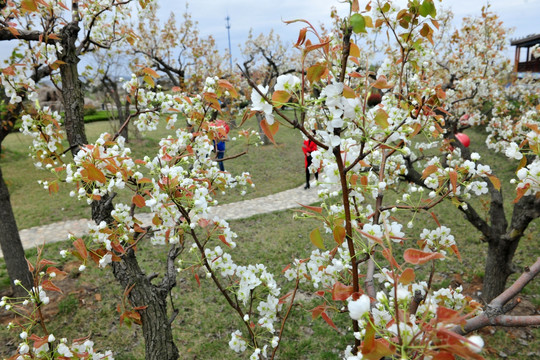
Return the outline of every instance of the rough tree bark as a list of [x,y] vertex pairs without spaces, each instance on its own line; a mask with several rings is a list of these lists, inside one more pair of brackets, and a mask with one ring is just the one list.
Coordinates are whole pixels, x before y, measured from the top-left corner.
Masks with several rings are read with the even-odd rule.
[[[122,256],[120,262],[115,262],[111,264],[114,276],[124,289],[132,289],[128,294],[128,299],[133,307],[147,307],[140,311],[143,333],[145,341],[145,360],[173,360],[178,359],[179,353],[173,339],[171,325],[176,315],[168,316],[166,299],[171,290],[176,284],[174,261],[178,255],[174,247],[168,256],[167,273],[159,286],[151,283],[153,276],[147,276],[139,266],[135,252],[131,248]],[[104,221],[109,224],[113,222],[111,212],[114,208],[112,204],[112,197],[105,196],[100,202],[95,201],[92,205],[92,219],[97,223]]]
[[2,250],[7,269],[8,274],[10,278],[13,290],[14,296],[22,296],[26,295],[26,291],[22,287],[13,285],[13,281],[17,279],[20,280],[22,285],[27,289],[33,288],[33,279],[26,262],[24,250],[22,245],[14,215],[12,209],[9,191],[3,178],[1,167],[0,169],[0,246]]
[[[14,296],[22,296],[26,295],[26,291],[20,286],[14,286],[13,281],[18,279],[25,288],[30,290],[33,286],[33,277],[28,268],[23,247],[12,208],[9,191],[6,184],[0,166],[0,244],[4,257],[9,278],[10,278]],[[16,120],[15,114],[19,114],[23,106],[19,103],[14,110],[6,113],[0,121],[0,154],[1,152],[1,145],[6,136],[12,131]],[[4,102],[9,102],[3,94]]]

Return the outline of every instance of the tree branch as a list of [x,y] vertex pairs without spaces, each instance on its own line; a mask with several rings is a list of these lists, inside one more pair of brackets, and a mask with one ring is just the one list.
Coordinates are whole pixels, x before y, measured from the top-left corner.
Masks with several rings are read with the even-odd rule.
[[489,303],[484,313],[471,319],[467,320],[465,326],[456,326],[451,330],[461,335],[464,335],[489,325],[500,326],[523,326],[540,325],[540,316],[516,316],[504,315],[504,305],[521,292],[524,287],[540,272],[540,256],[533,265],[529,268],[506,290]]

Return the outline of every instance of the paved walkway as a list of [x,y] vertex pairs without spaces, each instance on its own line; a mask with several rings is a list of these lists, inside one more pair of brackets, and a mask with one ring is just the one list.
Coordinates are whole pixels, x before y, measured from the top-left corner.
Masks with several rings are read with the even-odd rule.
[[[213,208],[211,212],[227,220],[232,220],[250,217],[254,215],[299,207],[299,203],[305,205],[314,203],[318,201],[317,191],[312,181],[312,188],[304,191],[303,186],[263,197],[232,203],[220,205]],[[85,235],[88,230],[88,223],[92,220],[84,219],[52,223],[47,225],[21,230],[20,233],[21,240],[25,249],[49,243],[66,240],[70,233],[78,237]],[[146,225],[151,224],[152,214],[138,214],[137,216]],[[3,257],[1,250],[0,251],[0,257]]]

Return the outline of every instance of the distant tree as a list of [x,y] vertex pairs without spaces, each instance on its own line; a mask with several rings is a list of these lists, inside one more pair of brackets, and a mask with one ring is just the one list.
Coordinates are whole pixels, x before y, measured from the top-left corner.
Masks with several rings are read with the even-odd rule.
[[213,36],[201,37],[197,22],[193,20],[186,2],[186,7],[182,21],[178,24],[175,15],[172,11],[166,23],[162,23],[157,15],[158,3],[148,5],[145,10],[139,13],[135,36],[127,40],[131,43],[133,53],[141,56],[139,64],[153,67],[159,72],[165,73],[174,85],[189,93],[194,93],[203,89],[205,79],[210,76],[225,77],[228,72],[228,53],[221,53],[217,48]]

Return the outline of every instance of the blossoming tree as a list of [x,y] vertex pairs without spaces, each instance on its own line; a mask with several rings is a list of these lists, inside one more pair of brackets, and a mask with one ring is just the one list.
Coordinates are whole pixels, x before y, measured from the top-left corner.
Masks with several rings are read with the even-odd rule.
[[[277,278],[262,264],[237,263],[232,260],[236,235],[225,220],[211,214],[214,192],[250,184],[249,173],[236,176],[220,171],[212,153],[212,142],[225,136],[226,129],[212,119],[221,112],[220,98],[238,95],[231,83],[209,76],[200,95],[155,91],[156,71],[144,67],[123,86],[136,111],[126,119],[143,131],[152,131],[162,119],[172,134],[160,141],[157,155],[136,159],[120,134],[102,134],[94,144],[76,143],[78,147],[72,162],[62,159],[60,115],[46,108],[23,118],[23,131],[36,139],[32,148],[37,163],[50,170],[51,178],[45,185],[52,190],[64,181],[76,187],[71,194],[92,205],[94,221],[88,239],[73,239],[73,248],[62,252],[81,259],[81,272],[92,263],[102,268],[111,267],[129,299],[120,318],[141,324],[146,341],[146,359],[175,359],[179,356],[170,329],[177,312],[168,313],[166,301],[175,284],[177,271],[203,272],[216,286],[242,326],[231,334],[230,349],[254,359],[275,358],[284,335],[285,324],[292,315],[298,288],[310,287],[321,301],[311,313],[335,328],[334,317],[348,317],[353,327],[346,334],[351,344],[342,355],[347,359],[378,359],[385,357],[453,359],[457,356],[480,359],[484,341],[478,336],[463,336],[488,324],[511,326],[540,324],[539,316],[511,316],[504,314],[513,306],[512,298],[540,272],[540,258],[513,284],[485,307],[462,294],[460,288],[433,289],[437,263],[448,256],[461,257],[451,230],[434,217],[433,226],[422,230],[417,238],[396,217],[413,217],[416,212],[428,212],[447,198],[455,199],[478,188],[485,177],[496,183],[492,173],[473,155],[470,160],[459,157],[455,148],[445,167],[434,160],[422,170],[423,184],[432,189],[428,195],[416,185],[408,183],[403,202],[390,201],[387,193],[409,175],[408,159],[414,159],[414,138],[421,135],[432,142],[446,144],[447,96],[442,83],[431,83],[423,69],[425,51],[438,25],[433,0],[411,1],[401,11],[389,2],[375,1],[361,10],[358,1],[350,0],[350,12],[331,35],[322,35],[306,20],[296,43],[303,69],[300,78],[290,74],[279,76],[273,89],[253,83],[251,114],[262,113],[267,134],[273,137],[282,121],[289,123],[318,145],[318,151],[313,153],[312,171],[320,170],[322,207],[304,206],[304,215],[318,219],[321,225],[310,233],[310,240],[317,249],[285,267],[284,277],[293,282],[293,291],[283,294]],[[39,336],[34,326],[42,323],[39,315],[21,326],[21,341],[15,358],[81,358],[94,343],[60,341],[43,326]],[[32,268],[37,284],[28,292],[33,300],[2,299],[2,307],[37,310],[48,301],[47,291],[55,291],[54,278],[64,275],[41,257]],[[388,32],[393,41],[384,64],[374,78],[369,71],[369,58],[354,41],[354,35],[366,32],[372,28]],[[137,245],[145,241],[161,247],[168,254],[163,276],[143,273],[137,259]],[[382,103],[374,107],[366,106],[372,89],[383,90]],[[152,225],[146,227],[136,212],[144,209],[153,211]],[[130,203],[112,203],[117,192],[131,193]],[[257,135],[244,130],[239,137],[249,144]],[[176,128],[179,114],[184,116],[190,128]],[[534,179],[521,186],[538,193]],[[312,64],[305,59],[316,53],[319,60]],[[417,267],[428,265],[427,275],[422,276]],[[282,111],[285,104],[295,111],[292,116]],[[523,175],[522,183],[527,182],[531,164]]]

